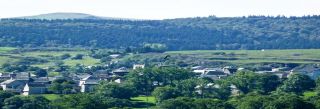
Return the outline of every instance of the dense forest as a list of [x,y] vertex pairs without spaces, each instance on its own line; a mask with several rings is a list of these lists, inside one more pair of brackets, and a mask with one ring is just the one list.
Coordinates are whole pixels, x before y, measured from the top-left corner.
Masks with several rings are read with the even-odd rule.
[[221,49],[293,49],[320,48],[320,16],[288,17],[276,16],[278,17],[257,16],[224,18],[220,18],[213,16],[208,17],[188,18],[160,20],[116,20],[90,19],[56,20],[24,19],[0,19],[0,46],[25,47],[23,48],[38,47],[82,47],[105,48],[137,48],[152,44],[159,44],[168,50],[185,50],[208,49],[212,50]]

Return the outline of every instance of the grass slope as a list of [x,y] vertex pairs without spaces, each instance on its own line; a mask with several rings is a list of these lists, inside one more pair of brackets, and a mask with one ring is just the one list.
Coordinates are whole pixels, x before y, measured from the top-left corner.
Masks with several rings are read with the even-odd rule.
[[[193,56],[197,58],[201,58],[213,61],[231,62],[234,63],[254,63],[269,62],[273,62],[294,63],[320,63],[320,49],[291,49],[289,50],[263,50],[265,51],[259,50],[203,50],[183,51],[170,51],[165,53],[167,54],[174,55],[178,55]],[[220,53],[225,53],[225,55],[216,55]]]

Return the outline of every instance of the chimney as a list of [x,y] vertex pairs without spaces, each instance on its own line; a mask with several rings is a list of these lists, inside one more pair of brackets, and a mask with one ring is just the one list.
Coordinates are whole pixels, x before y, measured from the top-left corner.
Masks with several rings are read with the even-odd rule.
[[31,74],[32,73],[28,72],[28,78],[31,78]]

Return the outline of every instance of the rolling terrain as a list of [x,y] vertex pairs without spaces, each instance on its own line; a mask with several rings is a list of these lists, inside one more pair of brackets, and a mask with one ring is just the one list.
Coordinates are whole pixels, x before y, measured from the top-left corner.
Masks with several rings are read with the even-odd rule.
[[274,17],[266,16],[260,16],[238,17],[220,18],[212,16],[208,17],[182,18],[177,19],[155,20],[139,20],[117,19],[111,19],[84,14],[62,13],[54,13],[45,15],[33,16],[24,18],[0,19],[0,46],[21,47],[25,48],[40,47],[83,47],[106,48],[134,48],[140,48],[148,44],[161,44],[165,46],[167,50],[249,50],[272,49],[315,49],[320,48],[320,16],[286,17],[278,16]]

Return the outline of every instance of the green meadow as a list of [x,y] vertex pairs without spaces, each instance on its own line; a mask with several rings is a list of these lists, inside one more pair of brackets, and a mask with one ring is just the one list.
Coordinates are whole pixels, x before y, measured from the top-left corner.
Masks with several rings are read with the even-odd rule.
[[320,49],[291,49],[287,50],[203,50],[183,51],[170,51],[165,53],[175,56],[173,55],[178,55],[191,56],[196,58],[208,60],[213,61],[218,61],[244,64],[249,63],[256,63],[269,62],[290,63],[320,63]]
[[[51,66],[54,66],[54,63],[57,61],[63,61],[65,65],[71,66],[75,66],[76,64],[80,64],[88,66],[88,65],[92,65],[99,64],[99,60],[88,56],[89,51],[81,49],[68,50],[64,51],[29,51],[16,53],[11,52],[11,51],[16,49],[17,48],[4,47],[0,47],[0,65],[1,65],[8,62],[14,62],[26,57],[30,57],[48,60],[48,62],[39,64],[33,64],[31,65],[43,68]],[[73,57],[79,54],[85,55],[83,57],[83,59],[78,60],[74,60],[70,58],[63,60],[57,59],[55,58],[63,55],[64,54],[70,54],[72,58]]]
[[[281,63],[298,63],[302,64],[315,63],[320,63],[320,49],[291,49],[287,50],[201,50],[179,51],[170,51],[163,53],[155,53],[135,54],[131,54],[124,57],[118,60],[126,60],[130,59],[141,60],[151,58],[149,59],[163,57],[167,55],[171,55],[173,57],[181,57],[176,59],[181,59],[186,60],[190,62],[195,61],[205,61],[222,62],[226,62],[236,64],[266,63],[274,63],[272,62]],[[72,66],[79,64],[87,66],[92,65],[97,65],[101,64],[99,59],[95,59],[89,56],[88,57],[89,52],[88,50],[80,49],[73,49],[57,51],[36,51],[14,52],[11,51],[18,49],[17,48],[7,47],[0,47],[0,65],[10,62],[14,62],[26,57],[30,57],[47,60],[48,62],[43,63],[39,64],[32,64],[32,66],[36,66],[42,68],[53,66],[55,66],[55,62],[62,61],[65,65]],[[83,59],[78,60],[74,60],[70,58],[62,60],[56,58],[64,54],[70,54],[72,58],[78,54],[84,55]],[[52,75],[56,75],[54,72]]]

